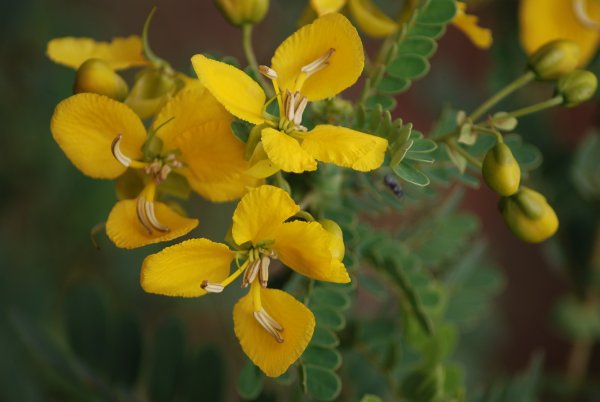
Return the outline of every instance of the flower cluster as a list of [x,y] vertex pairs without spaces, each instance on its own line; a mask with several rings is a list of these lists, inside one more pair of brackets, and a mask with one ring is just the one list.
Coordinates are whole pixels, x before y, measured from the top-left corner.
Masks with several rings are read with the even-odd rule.
[[[480,48],[491,47],[492,32],[479,26],[477,17],[466,14],[466,4],[452,0],[431,3],[408,0],[399,16],[390,18],[370,0],[311,0],[301,20],[301,27],[277,47],[269,63],[259,65],[248,43],[251,26],[263,19],[268,10],[268,0],[216,0],[217,5],[231,23],[243,29],[249,68],[244,70],[226,61],[198,54],[190,58],[196,77],[188,77],[152,52],[147,41],[152,12],[140,37],[116,38],[109,43],[85,38],[61,38],[50,41],[46,53],[55,62],[77,70],[72,95],[57,104],[50,125],[55,141],[75,167],[91,178],[115,180],[118,199],[105,222],[107,236],[117,247],[130,249],[181,238],[198,226],[199,220],[187,216],[180,203],[193,192],[212,202],[238,201],[226,245],[203,238],[188,239],[145,258],[141,271],[141,287],[148,293],[180,297],[197,297],[222,292],[238,278],[249,292],[238,301],[233,311],[235,333],[245,354],[268,376],[280,376],[302,355],[313,335],[316,319],[309,308],[290,294],[269,286],[269,276],[284,266],[312,280],[339,283],[352,281],[343,262],[345,246],[340,226],[319,212],[303,210],[310,206],[286,180],[309,176],[327,163],[361,173],[382,169],[386,184],[399,197],[404,191],[391,173],[418,186],[427,186],[430,179],[412,164],[438,162],[429,154],[443,144],[450,160],[463,174],[468,162],[478,167],[486,184],[501,197],[500,208],[508,227],[522,240],[540,243],[558,230],[558,217],[542,195],[521,184],[521,166],[500,132],[516,127],[516,118],[555,105],[571,107],[589,99],[596,92],[596,76],[579,68],[588,62],[600,39],[595,15],[600,15],[600,6],[572,0],[574,18],[567,28],[557,23],[556,32],[532,26],[532,9],[559,15],[563,6],[542,7],[537,0],[521,1],[524,46],[531,54],[526,73],[468,115],[459,112],[455,130],[430,140],[388,112],[396,100],[381,95],[398,94],[429,69],[428,59],[437,47],[435,40],[449,23],[459,28]],[[510,113],[497,113],[484,122],[477,121],[504,97],[534,79],[557,83],[554,98]],[[368,62],[359,33],[344,13],[346,9],[363,33],[386,40],[376,61]],[[335,97],[356,83],[366,67],[370,68],[357,106]],[[494,134],[495,141],[482,162],[468,152],[479,134]],[[346,118],[309,118],[330,106]],[[131,86],[117,71],[130,68],[139,68]],[[433,4],[441,8],[428,16],[420,13]],[[422,30],[408,36],[406,26]],[[565,38],[561,30],[574,34]]]
[[[382,165],[387,147],[387,139],[334,125],[304,126],[302,117],[308,103],[335,96],[358,80],[364,66],[364,53],[359,35],[344,15],[333,13],[317,19],[285,40],[276,51],[270,66],[260,66],[260,71],[271,80],[276,95],[268,100],[262,87],[246,73],[230,65],[197,54],[192,60],[198,79],[179,74],[145,47],[146,40],[134,36],[102,44],[86,38],[63,38],[50,41],[47,54],[54,61],[77,69],[74,95],[57,104],[50,126],[57,144],[77,168],[90,177],[116,180],[120,199],[109,214],[106,224],[107,236],[120,248],[135,248],[184,236],[197,226],[199,220],[187,217],[173,197],[185,198],[190,190],[215,203],[241,199],[233,216],[232,248],[204,239],[187,240],[148,257],[142,266],[141,285],[149,293],[188,297],[220,292],[237,277],[242,275],[242,286],[251,288],[234,309],[235,332],[245,353],[269,376],[280,376],[302,353],[312,336],[315,320],[309,309],[287,293],[268,287],[269,270],[281,263],[309,278],[343,284],[351,280],[341,260],[344,248],[339,227],[332,220],[320,223],[304,216],[296,217],[300,209],[285,190],[265,184],[265,179],[281,171],[297,173],[316,170],[319,161],[368,172]],[[255,139],[244,144],[232,133],[231,124],[236,117],[254,125]],[[131,91],[115,70],[143,66]],[[279,107],[275,114],[266,110],[272,101]],[[230,267],[235,260],[236,269],[230,276]]]

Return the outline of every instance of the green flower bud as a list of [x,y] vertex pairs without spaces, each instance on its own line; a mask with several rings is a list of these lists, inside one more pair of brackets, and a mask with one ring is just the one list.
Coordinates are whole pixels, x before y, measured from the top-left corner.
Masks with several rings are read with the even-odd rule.
[[248,24],[255,24],[261,21],[267,13],[269,6],[269,0],[215,0],[216,5],[224,16],[232,25],[241,26]]
[[555,212],[547,202],[544,196],[537,192],[523,186],[516,194],[501,199],[499,205],[504,221],[515,236],[524,241],[534,243],[539,243],[554,235],[558,228],[559,222]]
[[529,68],[535,73],[538,79],[545,80],[554,80],[574,70],[579,63],[580,51],[579,46],[573,41],[560,39],[549,42],[539,48],[534,54],[530,56],[528,64]]
[[345,253],[345,248],[343,236],[343,232],[339,225],[335,221],[328,219],[322,219],[318,221],[325,230],[330,234],[331,242],[330,248],[332,256],[337,260],[342,261],[344,257]]
[[565,107],[573,107],[590,99],[595,94],[597,87],[597,78],[592,72],[585,70],[575,70],[570,73],[563,76],[559,79],[557,87],[557,93],[563,96]]
[[81,64],[77,71],[73,91],[75,93],[94,93],[107,96],[118,101],[123,101],[126,97],[128,93],[128,86],[121,76],[116,73],[105,61],[91,58]]
[[150,67],[140,72],[136,77],[136,81],[129,95],[124,102],[133,109],[140,118],[145,119],[150,117],[156,114],[171,95],[175,93],[181,84],[174,73],[163,69],[158,69]]
[[519,188],[521,173],[520,168],[509,147],[503,143],[499,143],[489,150],[484,159],[482,169],[483,178],[488,186],[497,193],[502,196],[510,196],[517,192]]

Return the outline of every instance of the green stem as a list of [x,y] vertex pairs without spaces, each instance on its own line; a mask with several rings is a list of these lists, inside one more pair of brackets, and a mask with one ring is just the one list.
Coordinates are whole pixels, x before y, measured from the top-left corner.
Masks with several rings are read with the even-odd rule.
[[531,81],[535,78],[535,73],[528,71],[503,88],[498,92],[478,107],[469,117],[471,120],[475,121],[491,108],[513,92],[519,89]]
[[463,148],[457,144],[452,140],[445,141],[445,143],[453,150],[462,156],[469,162],[474,165],[480,170],[482,169],[482,163],[481,161],[470,154]]
[[246,24],[242,26],[242,34],[243,48],[245,56],[250,67],[255,71],[257,79],[267,94],[267,98],[270,98],[274,96],[273,91],[264,78],[260,72],[258,68],[258,64],[256,58],[253,48],[252,41],[252,34],[253,24]]
[[[517,118],[523,116],[535,113],[552,107],[557,106],[563,103],[563,98],[561,95],[557,95],[557,96],[542,102],[509,112],[505,115],[502,116],[502,119],[513,117]],[[493,118],[490,122],[494,122]]]

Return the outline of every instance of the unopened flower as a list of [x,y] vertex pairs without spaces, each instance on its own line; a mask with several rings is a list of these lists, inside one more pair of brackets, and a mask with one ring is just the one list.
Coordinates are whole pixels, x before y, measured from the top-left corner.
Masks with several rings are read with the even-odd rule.
[[106,96],[119,101],[123,101],[126,97],[128,93],[128,88],[127,84],[121,76],[111,69],[107,62],[100,59],[91,58],[85,61],[77,70],[73,91],[75,94],[88,92]]
[[[260,143],[256,146],[255,153],[264,154],[270,166],[264,166],[260,172],[254,169],[253,174],[265,177],[279,170],[298,173],[317,170],[317,160],[361,171],[373,170],[382,164],[388,140],[347,128],[330,125],[318,125],[310,130],[302,124],[303,113],[309,102],[332,97],[356,82],[364,67],[364,54],[361,41],[355,29],[343,15],[328,14],[301,28],[280,45],[273,56],[271,67],[261,66],[261,73],[273,81],[276,97],[267,102],[266,95],[257,82],[240,70],[230,65],[209,59],[202,55],[192,57],[193,66],[201,81],[225,108],[238,118],[263,127],[260,132]],[[272,116],[265,112],[270,101],[278,102],[279,116]],[[255,164],[266,160],[260,159],[251,161]]]
[[[340,283],[348,283],[350,279],[344,265],[333,255],[331,247],[332,237],[318,222],[286,221],[297,213],[300,209],[286,192],[273,186],[263,185],[251,191],[242,198],[234,212],[231,236],[237,247],[236,251],[231,250],[228,246],[202,238],[189,240],[167,248],[156,254],[148,256],[143,263],[141,274],[141,285],[145,291],[168,296],[197,297],[210,293],[220,293],[238,277],[242,276],[242,288],[250,287],[249,292],[237,302],[233,310],[234,330],[244,352],[267,376],[276,377],[284,373],[301,355],[312,337],[315,325],[314,315],[306,306],[284,291],[268,288],[270,266],[273,260],[277,260],[300,274],[316,280]],[[238,268],[230,274],[230,266],[234,259]]]
[[517,192],[519,188],[521,173],[519,165],[508,146],[503,143],[499,143],[489,150],[484,159],[482,169],[482,175],[487,185],[495,192],[502,196],[509,196]]
[[575,70],[570,73],[565,75],[560,78],[557,84],[557,93],[563,96],[565,106],[570,107],[576,106],[592,98],[596,92],[598,83],[596,75],[589,71],[585,70]]
[[51,130],[57,143],[77,168],[90,177],[114,179],[123,174],[128,168],[141,171],[144,179],[143,190],[132,199],[121,200],[113,207],[106,224],[107,235],[119,248],[134,248],[183,236],[198,225],[198,220],[183,217],[158,199],[163,184],[174,174],[183,176],[191,188],[206,198],[215,201],[223,201],[238,198],[246,192],[246,186],[256,185],[256,180],[243,175],[248,163],[243,158],[243,145],[233,135],[230,130],[231,115],[224,110],[204,88],[197,84],[179,93],[169,101],[156,117],[148,133],[141,120],[128,106],[101,95],[86,93],[74,95],[61,102],[56,108],[51,121]]
[[546,43],[535,51],[529,58],[528,63],[528,67],[534,72],[538,79],[545,80],[554,80],[574,70],[580,62],[580,49],[576,42],[564,39],[558,39]]
[[529,188],[522,187],[517,193],[509,197],[501,198],[499,206],[503,217],[506,224],[516,237],[524,241],[534,243],[542,242],[552,236],[557,231],[559,224],[556,214],[543,195]]
[[236,26],[242,26],[246,24],[255,24],[261,21],[265,16],[269,8],[269,0],[213,0],[221,12],[230,23]]
[[521,42],[526,52],[531,54],[544,44],[557,39],[566,39],[575,42],[580,50],[580,56],[576,67],[581,67],[587,65],[597,51],[600,40],[600,3],[595,0],[521,0],[519,12]]

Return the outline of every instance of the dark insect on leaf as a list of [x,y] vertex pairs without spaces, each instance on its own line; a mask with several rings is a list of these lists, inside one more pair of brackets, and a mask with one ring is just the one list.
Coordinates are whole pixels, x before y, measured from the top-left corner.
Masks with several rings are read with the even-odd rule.
[[391,174],[386,174],[384,177],[384,184],[399,198],[403,198],[405,193],[399,181]]

